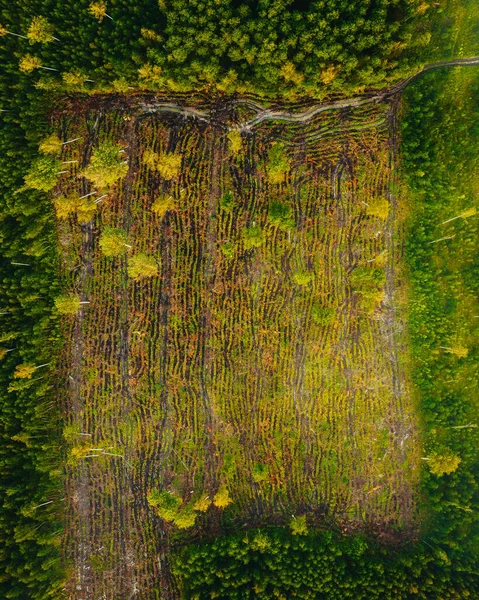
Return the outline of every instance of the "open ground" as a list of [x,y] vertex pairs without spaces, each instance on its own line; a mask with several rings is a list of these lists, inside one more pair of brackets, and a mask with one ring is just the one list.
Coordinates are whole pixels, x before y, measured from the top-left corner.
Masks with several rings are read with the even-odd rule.
[[[95,100],[80,113],[72,107],[59,110],[52,119],[62,139],[82,138],[64,147],[63,160],[78,160],[54,191],[54,197],[91,194],[92,218],[81,224],[75,216],[57,222],[63,281],[86,302],[79,314],[64,324],[69,343],[64,356],[65,393],[63,407],[68,455],[65,481],[67,504],[64,556],[71,565],[67,594],[74,599],[177,598],[168,567],[168,552],[178,530],[147,503],[151,490],[168,491],[186,508],[226,490],[232,502],[225,510],[213,505],[198,515],[187,535],[194,538],[239,527],[289,523],[293,516],[307,515],[309,525],[334,525],[346,531],[368,529],[386,540],[415,536],[417,515],[413,493],[418,480],[419,452],[413,401],[407,375],[404,274],[402,269],[404,212],[396,163],[396,97],[391,101],[318,114],[302,124],[260,120],[241,135],[227,134],[257,114],[250,101],[209,105],[207,118],[147,110]],[[99,192],[81,174],[96,146],[107,139],[118,145],[129,165],[125,179],[105,192]],[[128,252],[114,259],[103,256],[98,241],[104,229],[112,226],[127,231]],[[134,280],[128,270],[128,256],[142,253],[154,256],[159,275]],[[178,173],[172,177],[154,168],[148,155],[182,157]]]

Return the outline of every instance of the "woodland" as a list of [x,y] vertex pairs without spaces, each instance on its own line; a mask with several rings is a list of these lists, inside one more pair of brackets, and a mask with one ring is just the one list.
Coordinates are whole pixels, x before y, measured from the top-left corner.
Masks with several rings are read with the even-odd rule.
[[479,7],[474,0],[263,0],[259,2],[233,0],[0,1],[0,596],[6,599],[141,600],[217,599],[458,599],[479,597],[479,304],[477,200],[479,192]]

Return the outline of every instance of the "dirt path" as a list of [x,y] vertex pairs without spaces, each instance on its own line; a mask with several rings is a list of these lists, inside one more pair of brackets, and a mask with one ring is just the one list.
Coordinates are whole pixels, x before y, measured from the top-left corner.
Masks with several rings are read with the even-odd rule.
[[[414,80],[424,73],[428,71],[446,67],[479,65],[479,57],[469,57],[471,58],[458,59],[428,64],[418,73],[400,82],[394,86],[369,97],[362,97],[350,98],[327,104],[318,104],[310,107],[302,112],[296,113],[285,111],[280,111],[270,110],[263,108],[261,113],[249,120],[229,128],[229,130],[247,131],[251,129],[262,122],[270,120],[300,123],[304,123],[323,112],[331,110],[339,110],[347,108],[356,108],[368,104],[382,102],[401,92]],[[259,104],[255,106],[259,109]]]

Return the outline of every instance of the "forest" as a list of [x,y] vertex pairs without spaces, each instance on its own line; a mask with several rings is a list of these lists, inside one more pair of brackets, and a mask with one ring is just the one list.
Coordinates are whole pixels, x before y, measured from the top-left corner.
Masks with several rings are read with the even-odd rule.
[[[272,118],[256,126],[261,111],[290,112],[351,98],[365,100],[400,83],[436,61],[479,55],[479,8],[469,0],[374,0],[154,1],[25,0],[0,6],[0,288],[0,595],[5,599],[90,598],[250,598],[464,598],[479,595],[478,318],[479,269],[477,247],[479,67],[433,70],[382,103],[324,113],[303,125]],[[154,104],[179,106],[183,114],[165,113]],[[380,473],[367,454],[382,458]],[[359,365],[374,361],[374,376]],[[253,405],[256,417],[244,419]]]

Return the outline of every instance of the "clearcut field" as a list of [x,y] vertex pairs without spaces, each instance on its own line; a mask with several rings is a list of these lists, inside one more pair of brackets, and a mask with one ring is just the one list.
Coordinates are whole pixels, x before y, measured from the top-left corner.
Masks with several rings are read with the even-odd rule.
[[[66,471],[67,523],[63,554],[74,563],[69,580],[71,599],[124,598],[135,588],[139,598],[176,598],[168,567],[169,547],[180,534],[197,538],[204,533],[271,524],[289,524],[293,516],[307,515],[308,525],[334,524],[345,530],[369,529],[388,541],[398,536],[414,537],[417,515],[414,498],[419,468],[419,450],[413,401],[407,374],[403,237],[404,207],[396,172],[395,103],[319,115],[303,125],[268,121],[237,130],[255,114],[254,102],[202,108],[214,116],[195,118],[170,112],[149,112],[147,104],[133,100],[129,107],[91,107],[84,112],[64,110],[55,117],[55,126],[65,139],[82,138],[64,147],[62,161],[75,160],[52,194],[57,207],[62,276],[67,288],[88,302],[76,317],[66,317],[64,327],[70,341],[64,357],[64,434],[69,450]],[[99,190],[81,175],[98,146],[107,141],[115,143],[129,166],[125,177],[107,190]],[[125,252],[114,258],[105,256],[98,241],[113,227],[125,231]],[[152,257],[158,274],[135,279],[131,257],[141,254]],[[82,211],[65,216],[61,208],[74,193],[85,197]]]

